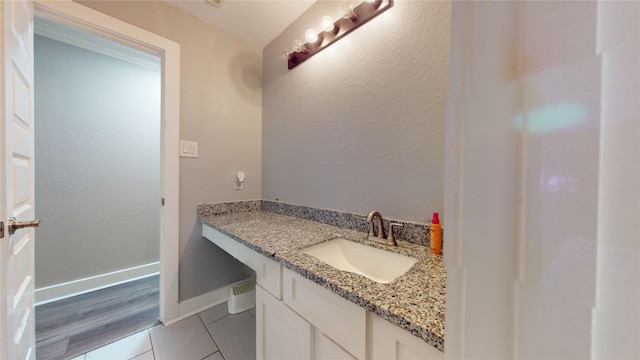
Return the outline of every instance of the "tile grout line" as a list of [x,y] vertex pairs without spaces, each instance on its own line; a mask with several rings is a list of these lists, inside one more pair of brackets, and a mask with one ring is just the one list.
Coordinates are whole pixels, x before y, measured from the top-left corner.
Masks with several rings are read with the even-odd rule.
[[155,357],[155,353],[152,338],[150,333],[150,329],[147,329],[147,335],[148,335],[151,347],[151,349],[152,355],[154,360],[156,360]]
[[[224,356],[214,337],[206,325],[205,326],[204,320],[200,313],[197,314],[201,324],[204,326],[207,333],[214,344],[216,346],[217,350],[207,355],[202,359],[204,359],[217,353],[221,356],[219,357],[225,360]],[[146,331],[150,346],[150,349],[134,356],[128,360],[131,360],[146,353],[150,351],[152,354],[152,358],[156,360],[154,343],[152,339],[151,332],[152,327],[141,331]],[[233,314],[226,313],[225,315],[213,321],[208,325],[210,325],[225,318],[229,317]],[[78,355],[81,360],[86,360],[88,352],[83,354]],[[105,345],[106,346],[110,345],[119,341],[126,339],[127,338],[122,338],[124,339],[117,340],[109,344]],[[247,310],[250,316],[256,318],[249,312],[251,311]],[[133,333],[127,337],[133,336],[137,333]],[[161,324],[153,326],[163,326]],[[94,350],[101,349],[99,348]]]
[[[212,320],[209,324],[205,324],[205,328],[206,327],[222,319],[230,316],[233,315],[228,312],[227,311],[224,315],[218,318],[213,321]],[[201,321],[203,322],[204,325],[204,321],[201,317]],[[221,304],[217,305],[215,306],[221,306],[219,305]],[[200,314],[199,312],[198,316]],[[213,337],[212,338],[213,340]]]
[[216,353],[218,351],[224,360],[224,357],[220,349],[220,348],[213,337],[210,332],[199,313],[197,314],[198,318],[203,325],[207,333],[210,337],[211,339],[214,343],[217,349],[217,351],[212,352],[214,353],[209,354],[203,358],[203,359]]
[[[146,329],[130,335],[128,337],[118,340],[119,341],[129,338],[136,335],[141,332],[146,331],[148,336],[151,348],[151,352],[153,349],[153,347],[150,336],[149,329]],[[137,354],[130,358],[128,359],[130,360],[134,359],[139,356],[143,354],[148,352],[150,350],[146,350],[141,353]],[[155,360],[155,354],[154,356],[154,360]]]

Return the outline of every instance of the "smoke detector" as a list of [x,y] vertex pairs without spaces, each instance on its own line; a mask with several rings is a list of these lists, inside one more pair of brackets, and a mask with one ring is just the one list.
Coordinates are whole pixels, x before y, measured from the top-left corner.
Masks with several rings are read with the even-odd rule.
[[223,4],[225,0],[206,0],[206,2],[218,8],[222,7]]

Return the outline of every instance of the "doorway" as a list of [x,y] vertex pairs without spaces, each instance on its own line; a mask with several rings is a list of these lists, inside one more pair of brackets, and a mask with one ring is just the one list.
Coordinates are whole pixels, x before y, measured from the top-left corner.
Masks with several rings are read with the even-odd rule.
[[[4,68],[2,79],[6,90],[2,105],[4,126],[1,134],[3,153],[12,155],[0,160],[3,169],[7,169],[1,197],[0,213],[3,219],[37,225],[33,210],[37,205],[33,189],[33,166],[36,162],[33,153],[33,94],[32,87],[33,53],[33,18],[34,14],[102,35],[161,58],[162,70],[161,200],[163,205],[160,210],[160,321],[165,324],[177,321],[179,314],[178,290],[179,234],[179,165],[178,158],[180,98],[180,47],[177,43],[108,16],[71,1],[22,0],[2,3],[2,22],[5,29],[3,40]],[[0,261],[5,275],[0,287],[0,323],[2,327],[0,339],[0,358],[35,358],[34,319],[33,243],[38,241],[33,228],[25,228],[13,234],[9,230],[8,246],[0,250]],[[8,218],[13,215],[17,220]]]
[[[160,115],[161,119],[160,140],[160,197],[155,200],[160,204],[159,213],[159,262],[160,300],[160,321],[165,324],[175,321],[179,316],[178,297],[178,214],[179,167],[178,162],[179,124],[179,112],[180,46],[174,42],[108,16],[71,1],[52,2],[44,1],[37,1],[34,6],[37,17],[115,41],[122,46],[134,49],[160,59],[161,77],[161,104]],[[115,225],[109,229],[114,235],[126,238],[127,234]],[[42,219],[44,224],[47,219]]]
[[111,40],[43,18],[35,18],[34,22],[35,130],[35,149],[38,165],[35,170],[36,218],[47,219],[46,225],[39,229],[35,260],[36,305],[157,273],[159,268],[160,178],[161,83],[160,58],[126,47]]
[[53,359],[71,357],[155,325],[159,318],[159,267],[161,128],[161,62],[158,56],[139,51],[98,35],[44,18],[35,17],[34,25],[35,156],[38,162],[35,171],[36,218],[47,219],[46,224],[39,229],[35,249],[36,351],[38,359]]

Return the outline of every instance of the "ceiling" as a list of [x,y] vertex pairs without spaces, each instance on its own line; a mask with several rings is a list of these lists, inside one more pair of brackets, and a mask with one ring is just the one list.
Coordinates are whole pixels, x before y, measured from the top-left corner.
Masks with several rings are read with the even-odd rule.
[[220,8],[215,7],[204,0],[165,0],[168,2],[216,26],[263,48],[267,45],[317,0],[224,0]]

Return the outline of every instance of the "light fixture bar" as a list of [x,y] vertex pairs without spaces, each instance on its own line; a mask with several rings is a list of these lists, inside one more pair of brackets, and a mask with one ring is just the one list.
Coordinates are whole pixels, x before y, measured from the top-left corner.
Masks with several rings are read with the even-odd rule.
[[345,36],[349,33],[378,15],[392,7],[394,0],[373,0],[371,1],[364,1],[352,9],[350,13],[345,15],[334,22],[334,26],[333,31],[323,31],[318,34],[317,41],[305,43],[300,51],[294,51],[288,54],[288,69],[292,69],[314,55]]

